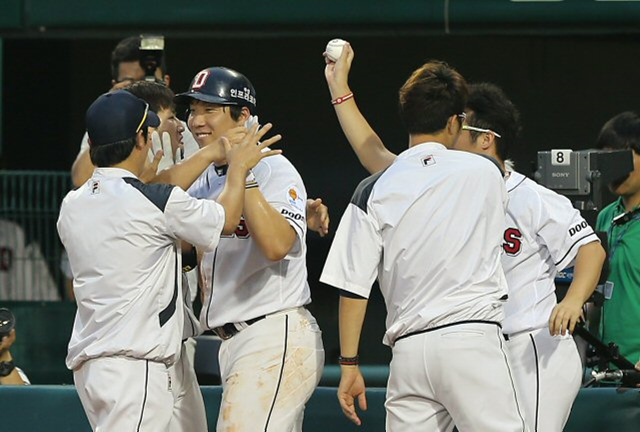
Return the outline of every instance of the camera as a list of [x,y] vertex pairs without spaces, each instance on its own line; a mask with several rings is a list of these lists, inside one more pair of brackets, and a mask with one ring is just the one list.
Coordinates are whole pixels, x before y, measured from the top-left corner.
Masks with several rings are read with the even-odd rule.
[[145,73],[145,80],[147,81],[165,83],[155,77],[155,73],[158,67],[163,67],[164,45],[164,36],[160,35],[141,35],[139,51],[140,56],[139,61]]
[[0,340],[6,336],[8,336],[15,327],[16,320],[14,315],[9,309],[5,308],[0,308]]

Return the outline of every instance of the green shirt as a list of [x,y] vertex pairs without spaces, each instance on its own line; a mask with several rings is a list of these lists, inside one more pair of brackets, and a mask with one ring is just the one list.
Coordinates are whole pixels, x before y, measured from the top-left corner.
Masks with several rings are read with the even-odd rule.
[[634,219],[622,225],[616,225],[612,227],[612,221],[615,216],[625,213],[625,208],[621,198],[604,208],[598,215],[596,229],[608,233],[609,258],[610,262],[610,273],[607,280],[609,284],[613,282],[613,291],[610,299],[606,299],[603,308],[600,330],[603,342],[607,343],[614,341],[620,348],[620,353],[634,364],[640,360],[640,214],[636,214]]

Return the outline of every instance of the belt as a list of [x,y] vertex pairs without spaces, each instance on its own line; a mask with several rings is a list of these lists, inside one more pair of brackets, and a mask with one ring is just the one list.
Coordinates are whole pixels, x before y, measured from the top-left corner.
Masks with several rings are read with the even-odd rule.
[[483,320],[465,320],[442,325],[433,327],[427,329],[415,331],[405,334],[395,339],[394,343],[395,343],[402,339],[416,335],[430,332],[443,329],[445,328],[462,324],[489,324],[498,326],[501,330],[502,326],[499,322]]
[[267,317],[264,315],[259,317],[248,320],[243,322],[233,323],[227,323],[219,327],[213,328],[212,331],[219,337],[223,340],[227,340],[235,335],[245,328]]

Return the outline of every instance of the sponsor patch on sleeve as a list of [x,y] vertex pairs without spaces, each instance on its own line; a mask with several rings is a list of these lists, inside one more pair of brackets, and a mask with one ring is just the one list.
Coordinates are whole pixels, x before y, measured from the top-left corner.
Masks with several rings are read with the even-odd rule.
[[289,204],[303,212],[305,211],[305,203],[300,193],[298,188],[294,185],[290,185],[287,189],[286,195],[286,199]]

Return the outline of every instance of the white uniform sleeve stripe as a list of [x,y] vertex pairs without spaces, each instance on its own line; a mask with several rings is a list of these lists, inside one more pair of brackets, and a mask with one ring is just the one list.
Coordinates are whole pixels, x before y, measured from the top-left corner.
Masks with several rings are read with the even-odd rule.
[[320,282],[343,290],[351,293],[356,294],[364,298],[368,299],[370,295],[371,289],[345,280],[345,279],[324,273],[323,273],[320,279]]
[[293,219],[289,217],[285,216],[285,219],[289,221],[291,226],[293,226],[299,230],[299,234],[301,238],[304,236],[304,229]]
[[599,239],[596,234],[592,232],[576,240],[570,247],[565,254],[559,261],[555,263],[556,266],[560,265],[566,258],[570,253],[575,246],[581,243],[585,239],[591,236],[594,236],[595,238],[589,242],[595,241],[599,241]]

